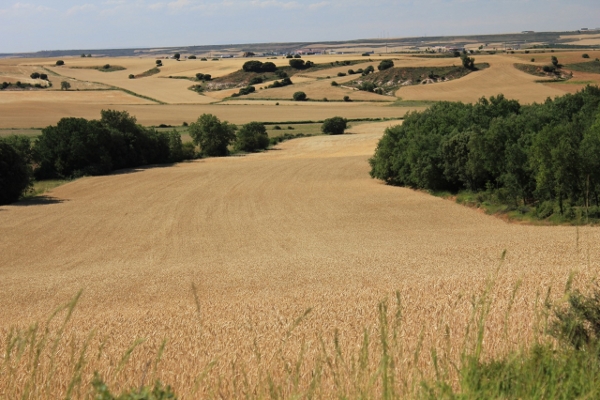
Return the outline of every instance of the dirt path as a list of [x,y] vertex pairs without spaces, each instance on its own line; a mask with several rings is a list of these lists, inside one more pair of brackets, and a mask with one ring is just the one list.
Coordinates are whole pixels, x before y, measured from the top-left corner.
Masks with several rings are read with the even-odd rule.
[[[162,378],[177,387],[186,387],[212,358],[252,357],[253,337],[267,354],[293,320],[308,307],[315,307],[310,319],[299,329],[306,334],[338,328],[348,344],[362,341],[362,327],[374,321],[377,301],[400,289],[407,305],[406,343],[411,342],[424,326],[425,344],[435,342],[438,329],[448,324],[459,332],[469,314],[469,293],[480,288],[487,276],[496,269],[501,251],[509,250],[498,285],[500,303],[506,300],[514,283],[523,277],[523,286],[516,299],[509,333],[518,334],[530,326],[534,293],[549,284],[563,284],[570,270],[598,271],[600,234],[598,229],[580,228],[577,248],[575,228],[510,225],[448,201],[406,189],[386,186],[368,176],[368,161],[386,123],[353,127],[354,134],[305,138],[287,142],[269,152],[241,157],[203,160],[169,167],[144,169],[110,176],[84,178],[53,190],[45,202],[0,207],[0,332],[13,324],[25,325],[49,315],[56,305],[85,289],[72,327],[82,335],[94,328],[111,339],[113,354],[119,354],[136,337],[149,337],[148,345],[132,358],[131,383],[140,378],[137,374],[164,336],[170,340]],[[198,285],[202,310],[199,324],[191,290],[191,282]],[[493,350],[500,333],[491,332],[490,346]],[[227,363],[216,370],[228,371]]]

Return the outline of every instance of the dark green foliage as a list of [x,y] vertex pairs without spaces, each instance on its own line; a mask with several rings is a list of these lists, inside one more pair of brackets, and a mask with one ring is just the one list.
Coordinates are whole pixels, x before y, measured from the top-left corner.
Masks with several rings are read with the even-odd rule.
[[331,86],[339,86],[339,85],[336,81],[332,81],[331,84]]
[[310,68],[314,66],[314,63],[310,61],[305,61],[299,58],[293,58],[295,59],[290,59],[289,64],[292,68],[301,70]]
[[152,388],[145,386],[138,389],[134,389],[124,392],[119,395],[112,394],[109,388],[96,372],[92,384],[95,392],[94,395],[94,400],[176,400],[177,397],[170,386],[164,386],[161,382],[157,381]]
[[299,54],[295,54],[293,57],[293,58],[298,59],[302,58],[301,57],[301,55]]
[[269,146],[269,138],[264,124],[257,122],[252,122],[242,126],[236,134],[237,139],[235,145],[235,150],[238,151],[252,152],[265,149]]
[[358,89],[362,91],[374,92],[377,87],[375,83],[366,81],[360,85],[359,84]]
[[346,102],[351,102],[351,100],[349,96],[347,95],[343,97],[343,101]]
[[475,68],[475,59],[471,57],[467,57],[469,56],[465,53],[464,52],[461,56],[461,60],[464,68],[471,70],[474,70]]
[[600,291],[597,287],[591,295],[587,296],[578,291],[575,291],[568,294],[568,300],[567,304],[554,310],[556,318],[553,322],[550,328],[551,334],[563,343],[567,344],[576,350],[585,350],[587,351],[600,350]]
[[47,74],[43,73],[40,74],[40,79],[44,80],[48,80],[48,78]]
[[200,150],[203,155],[211,157],[227,156],[229,153],[228,147],[235,139],[236,126],[231,124],[226,121],[221,122],[217,117],[211,114],[204,114],[199,117],[197,121],[189,125],[189,133],[192,138],[194,143],[200,146]]
[[347,74],[342,72],[338,72],[337,75],[339,77],[343,77],[347,75]]
[[275,64],[271,62],[267,62],[263,63],[260,61],[254,60],[245,62],[242,68],[244,72],[254,72],[258,73],[267,72],[274,72],[278,69]]
[[67,91],[69,90],[71,86],[69,82],[67,81],[62,81],[61,84],[61,90],[67,90]]
[[180,53],[175,53],[173,57],[175,59],[178,61],[179,61],[180,57]]
[[556,211],[567,218],[575,217],[574,207],[598,207],[600,193],[600,89],[589,86],[579,93],[528,106],[522,106],[501,96],[481,100],[475,104],[439,102],[423,113],[413,113],[407,116],[403,125],[388,129],[379,143],[374,157],[370,160],[372,176],[392,184],[439,191],[452,191],[469,190],[477,192],[492,191],[507,204],[535,205],[543,219]]
[[134,118],[126,112],[110,110],[101,110],[102,119],[89,121],[81,118],[62,118],[56,126],[50,126],[42,130],[42,134],[36,141],[34,158],[38,165],[35,174],[39,179],[78,177],[76,176],[105,174],[117,169],[170,162],[169,135],[139,126]]
[[340,117],[331,117],[333,118],[326,119],[323,123],[321,127],[321,131],[325,134],[336,135],[343,134],[347,127],[347,119]]
[[133,74],[129,74],[128,78],[131,79],[135,79],[135,75]]
[[194,55],[192,55],[187,58],[189,59],[196,59],[198,58]]
[[387,59],[381,61],[378,67],[378,70],[381,71],[394,67],[394,62],[391,60]]
[[63,60],[59,60],[57,61],[56,61],[55,65],[58,66],[63,66],[65,64]]
[[236,97],[244,95],[247,95],[252,93],[256,90],[254,86],[249,86],[239,89],[239,92],[233,95],[232,97]]
[[184,157],[182,139],[181,141],[181,136],[175,129],[167,134],[169,141],[169,162],[178,162],[183,161]]
[[369,75],[369,74],[374,72],[375,70],[373,66],[371,65],[370,65],[364,69],[362,73],[363,76]]
[[257,77],[254,77],[249,81],[249,85],[254,85],[263,83],[263,78],[259,76],[255,76]]
[[162,66],[162,61],[158,59],[157,59],[155,63],[156,63],[156,66]]
[[0,139],[0,205],[9,204],[18,200],[22,195],[31,185],[31,169],[27,162],[26,158],[22,155],[20,151],[14,147],[6,140]]
[[307,99],[307,94],[301,91],[298,91],[293,94],[293,100],[298,101],[306,101]]
[[279,78],[287,78],[288,76],[288,74],[283,70],[277,70],[275,73],[275,75]]
[[40,73],[36,72],[33,73],[29,76],[33,79],[39,79],[40,77]]
[[268,88],[275,88],[287,86],[292,85],[293,83],[290,78],[285,78],[280,81],[274,81],[270,86],[269,84]]
[[352,75],[356,73],[357,72],[352,69],[349,69],[347,73],[349,74],[347,75]]
[[212,78],[213,77],[209,74],[197,73],[196,75],[196,79],[199,81],[210,81]]
[[587,59],[591,58],[590,57],[589,54],[585,53],[583,55],[582,53],[582,58]]

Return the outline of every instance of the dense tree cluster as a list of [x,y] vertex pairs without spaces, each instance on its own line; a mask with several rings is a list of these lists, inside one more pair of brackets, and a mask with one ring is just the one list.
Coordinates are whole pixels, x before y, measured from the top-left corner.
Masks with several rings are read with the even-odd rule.
[[264,63],[260,61],[254,60],[245,62],[242,68],[244,72],[254,72],[258,73],[269,72],[274,72],[278,69],[275,64],[271,62],[266,62]]
[[305,61],[299,58],[289,59],[289,64],[292,68],[301,70],[310,68],[314,66],[315,65],[314,63],[310,61]]
[[325,134],[334,135],[343,134],[347,127],[347,120],[342,117],[331,117],[333,118],[326,119],[323,123],[321,127],[321,131]]
[[522,106],[516,101],[506,99],[501,95],[487,99],[483,98],[475,104],[440,102],[423,112],[409,114],[402,125],[389,128],[379,143],[374,156],[370,161],[372,176],[391,184],[438,191],[445,190],[455,192],[463,190],[482,191],[493,191],[507,204],[536,206],[540,217],[545,217],[557,212],[564,215],[570,213],[575,206],[593,206],[598,213],[600,190],[600,89],[589,86],[576,94],[549,99],[545,103]]

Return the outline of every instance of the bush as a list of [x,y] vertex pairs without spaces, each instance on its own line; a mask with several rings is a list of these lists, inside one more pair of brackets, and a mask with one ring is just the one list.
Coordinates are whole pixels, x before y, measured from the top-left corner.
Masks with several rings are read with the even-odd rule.
[[0,205],[9,204],[18,200],[31,185],[31,169],[27,162],[25,157],[14,147],[5,140],[0,139]]
[[295,54],[294,57],[296,59],[300,59],[301,57],[301,55],[299,54]]
[[348,75],[352,75],[356,73],[353,69],[349,69],[348,71]]
[[394,62],[391,60],[387,59],[381,61],[378,67],[378,70],[381,71],[389,69],[393,67],[394,67]]
[[336,81],[332,81],[331,84],[331,86],[339,86],[339,85]]
[[372,82],[364,82],[357,88],[362,91],[374,92],[377,88],[377,86]]
[[269,146],[269,138],[264,124],[257,122],[250,122],[250,123],[243,125],[237,133],[236,136],[235,150],[239,151],[252,152],[265,149]]
[[38,79],[40,78],[40,74],[37,72],[32,73],[30,76],[32,79]]
[[343,97],[343,101],[346,102],[350,102],[351,100],[349,96],[347,95]]
[[180,134],[176,130],[172,130],[172,131],[168,133],[169,143],[169,162],[179,162],[183,161],[184,157],[183,152],[183,146]]
[[305,92],[300,91],[293,93],[293,100],[298,101],[305,101],[307,100],[307,96]]
[[106,69],[110,69],[111,65],[110,67],[110,64],[106,64],[101,68]]
[[256,90],[254,86],[248,86],[244,88],[242,88],[240,89],[237,95],[239,96],[246,95],[253,93]]
[[290,59],[289,64],[292,68],[297,69],[305,69],[305,64],[304,60],[298,59]]
[[374,72],[375,69],[374,68],[372,65],[369,65],[369,66],[365,68],[362,74],[364,76],[369,75],[369,74]]
[[590,57],[589,54],[585,53],[583,55],[582,53],[582,58],[587,59],[591,58]]
[[288,76],[288,75],[285,71],[281,70],[277,70],[275,73],[275,75],[279,78],[287,78]]
[[135,75],[131,74],[130,73],[128,78],[131,79],[135,79]]
[[162,60],[157,59],[155,62],[158,67],[162,66]]
[[187,58],[189,59],[196,59],[198,58],[194,55],[192,55]]
[[48,81],[48,77],[47,74],[43,73],[40,73],[40,79]]
[[61,90],[66,90],[68,91],[71,87],[70,83],[66,81],[62,81],[61,84]]
[[343,134],[347,127],[347,119],[340,117],[331,117],[333,118],[326,119],[323,123],[321,127],[321,131],[325,134],[336,135]]
[[56,61],[55,65],[58,66],[63,66],[65,64],[63,60],[59,60],[57,61]]
[[263,83],[263,78],[258,76],[257,77],[253,77],[249,82],[250,85],[254,85]]
[[346,76],[346,73],[340,72],[338,72],[337,75],[338,77],[342,77]]
[[190,160],[195,158],[196,154],[196,146],[191,142],[186,142],[182,144],[182,155],[184,160]]
[[236,126],[231,124],[226,121],[221,122],[217,117],[211,114],[202,114],[197,121],[189,125],[189,133],[192,138],[194,143],[200,146],[201,153],[206,156],[214,157],[225,156],[229,154],[228,146],[235,140],[235,136]]

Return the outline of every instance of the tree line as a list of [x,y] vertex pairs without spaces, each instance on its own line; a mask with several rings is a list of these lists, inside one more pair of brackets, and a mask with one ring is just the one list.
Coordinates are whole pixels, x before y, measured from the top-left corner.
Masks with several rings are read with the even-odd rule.
[[589,86],[577,93],[546,100],[543,104],[522,105],[501,95],[488,99],[482,98],[475,104],[465,104],[458,102],[438,102],[424,112],[414,112],[406,116],[403,125],[387,129],[370,161],[372,177],[381,179],[390,184],[434,191],[449,191],[455,193],[463,190],[492,193],[502,202],[510,205],[535,207],[538,217],[545,218],[557,213],[572,219],[575,208],[582,207],[599,214],[600,177],[600,88]]
[[[28,136],[14,135],[0,139],[0,204],[8,204],[16,201],[31,187],[33,180],[60,179],[69,179],[82,176],[107,174],[115,170],[154,164],[174,163],[198,157],[219,157],[229,155],[231,149],[237,152],[253,152],[266,149],[272,143],[263,123],[251,122],[240,127],[221,120],[211,114],[203,114],[193,123],[189,124],[188,132],[193,142],[183,143],[179,131],[164,132],[138,125],[136,118],[124,111],[102,110],[100,120],[88,120],[81,118],[63,118],[54,126],[47,126],[33,143]],[[323,123],[323,132],[327,134],[341,134],[346,126],[346,120],[335,116]]]

